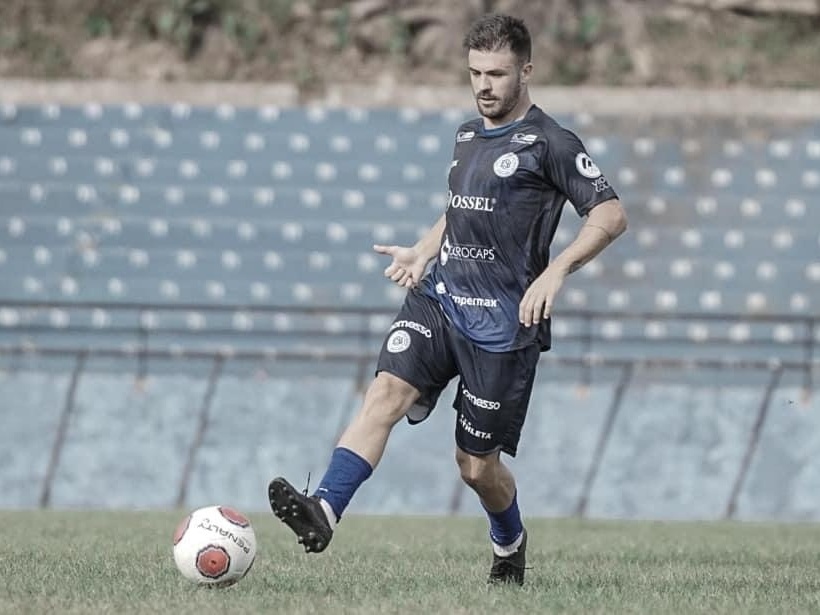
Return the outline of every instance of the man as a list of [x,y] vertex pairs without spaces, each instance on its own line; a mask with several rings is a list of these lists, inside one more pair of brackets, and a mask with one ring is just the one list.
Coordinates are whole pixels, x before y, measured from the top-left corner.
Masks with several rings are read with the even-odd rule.
[[[472,87],[480,117],[463,124],[456,133],[454,155],[449,174],[448,210],[414,247],[374,246],[375,251],[393,257],[384,274],[409,292],[382,348],[374,379],[365,394],[363,405],[340,439],[317,491],[308,498],[280,476],[268,485],[272,511],[295,532],[308,553],[324,551],[353,494],[379,462],[392,428],[404,416],[411,424],[425,420],[451,378],[460,377],[456,399],[456,460],[462,479],[475,491],[488,515],[493,556],[489,582],[523,584],[527,536],[518,507],[514,477],[501,460],[501,451],[514,457],[527,410],[540,352],[550,347],[549,315],[566,276],[587,263],[626,229],[626,216],[612,188],[574,134],[564,129],[530,101],[527,85],[532,73],[530,36],[523,22],[505,15],[488,15],[474,23],[464,39]],[[550,262],[549,247],[567,199],[586,221],[573,242]]]

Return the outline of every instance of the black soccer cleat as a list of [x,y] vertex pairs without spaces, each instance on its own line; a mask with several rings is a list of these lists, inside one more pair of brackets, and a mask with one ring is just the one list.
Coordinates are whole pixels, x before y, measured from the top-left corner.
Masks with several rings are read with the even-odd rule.
[[295,533],[299,544],[303,544],[305,551],[317,553],[323,551],[329,543],[333,533],[318,497],[306,495],[295,489],[288,481],[281,477],[276,477],[270,483],[268,489],[270,505],[273,513]]
[[523,585],[525,572],[526,560],[527,532],[524,528],[521,543],[516,552],[509,556],[503,557],[493,554],[493,560],[488,580],[488,584],[514,584]]

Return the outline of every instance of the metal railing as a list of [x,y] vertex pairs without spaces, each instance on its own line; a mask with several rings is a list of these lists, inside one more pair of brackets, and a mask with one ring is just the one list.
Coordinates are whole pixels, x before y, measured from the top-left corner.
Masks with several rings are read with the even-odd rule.
[[[321,361],[356,365],[354,391],[364,391],[376,353],[367,343],[380,343],[384,335],[370,327],[370,319],[375,316],[391,318],[397,311],[393,308],[347,309],[233,305],[89,303],[6,301],[0,308],[19,310],[21,319],[14,327],[5,326],[23,336],[30,331],[23,316],[36,316],[38,310],[84,310],[97,309],[134,312],[134,327],[120,326],[123,330],[134,334],[137,343],[123,347],[94,342],[94,333],[111,329],[87,326],[52,327],[40,325],[33,329],[66,336],[76,341],[52,345],[17,343],[0,345],[0,356],[21,356],[61,357],[69,359],[71,376],[50,451],[39,499],[40,507],[50,507],[52,489],[75,408],[77,386],[92,357],[130,357],[138,360],[137,378],[148,376],[150,361],[154,359],[197,359],[210,361],[205,390],[198,409],[197,422],[177,490],[176,503],[181,506],[186,500],[190,479],[210,420],[213,395],[229,361]],[[769,412],[772,397],[785,371],[799,371],[803,376],[803,388],[808,395],[812,390],[812,374],[820,369],[820,363],[815,356],[819,318],[766,315],[635,313],[579,311],[554,315],[556,319],[575,319],[582,324],[574,338],[583,350],[580,356],[543,355],[543,363],[577,369],[579,384],[590,384],[595,369],[608,369],[616,372],[614,389],[587,468],[574,512],[579,518],[586,515],[591,494],[627,392],[633,384],[636,370],[654,368],[673,375],[683,368],[702,370],[758,370],[768,373],[738,473],[734,478],[724,511],[725,518],[733,518]],[[610,343],[595,334],[595,323],[604,319],[608,321],[622,319],[668,321],[750,322],[800,325],[803,334],[792,341],[801,348],[798,359],[756,358],[752,359],[661,356],[602,356],[596,351],[600,345]],[[299,334],[334,335],[321,326],[321,318],[329,315],[346,316],[353,327],[337,334],[347,339],[368,342],[345,350],[270,349],[269,342],[283,333],[272,329],[260,337],[259,331],[225,329],[221,332],[237,336],[256,336],[257,347],[226,349],[156,347],[150,343],[158,328],[141,326],[145,313],[181,312],[223,313],[242,312],[268,314],[283,313],[307,316],[307,325]],[[457,511],[464,486],[459,482],[454,488],[451,504]],[[197,331],[170,327],[181,334],[207,336],[211,330]],[[658,342],[636,337],[632,342],[643,342],[648,346]],[[766,344],[766,340],[747,340],[746,344]]]
[[[0,354],[27,352],[64,354],[64,350],[136,356],[143,370],[147,369],[147,359],[160,356],[202,358],[218,355],[248,359],[261,358],[363,361],[372,360],[398,307],[292,306],[235,304],[43,301],[7,300],[0,303],[0,310],[16,310],[16,317],[9,323],[0,318]],[[724,365],[756,362],[801,364],[805,388],[812,389],[812,367],[819,361],[820,316],[811,315],[692,312],[562,310],[554,313],[554,351],[545,355],[548,359],[556,355],[581,366],[583,380],[588,383],[589,367],[604,360],[629,361],[674,359],[686,364],[710,362],[725,349]],[[713,331],[705,339],[679,334],[654,337],[635,332],[635,324],[650,322],[669,324],[678,323],[708,325]],[[185,314],[261,317],[249,328],[215,324],[185,327],[165,316]],[[748,334],[744,339],[730,335],[729,328],[738,323],[776,327],[786,325],[791,333],[784,339],[776,339],[772,332]],[[113,325],[97,325],[88,322],[87,314],[94,309],[126,316]],[[298,326],[287,328],[273,324],[275,315],[302,317]],[[633,332],[607,336],[600,325],[616,322]],[[65,321],[50,324],[43,315],[58,310],[67,314]],[[218,346],[196,343],[218,336],[231,342]],[[329,316],[344,319],[341,325],[329,329],[326,320]],[[76,313],[84,314],[84,323],[70,316]],[[178,341],[172,345],[162,339],[170,335]],[[564,333],[555,333],[561,325],[571,324]],[[121,341],[115,345],[110,341],[112,334]],[[675,349],[687,348],[685,358]],[[572,345],[571,352],[563,352],[568,345]],[[340,343],[322,344],[330,339]],[[303,343],[287,344],[288,339]]]

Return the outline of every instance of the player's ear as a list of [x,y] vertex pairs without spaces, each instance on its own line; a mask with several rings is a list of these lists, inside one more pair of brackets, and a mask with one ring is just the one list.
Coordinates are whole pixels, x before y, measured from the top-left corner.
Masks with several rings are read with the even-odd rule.
[[522,84],[526,84],[529,80],[532,74],[533,66],[531,62],[527,62],[521,67],[520,74],[520,80]]

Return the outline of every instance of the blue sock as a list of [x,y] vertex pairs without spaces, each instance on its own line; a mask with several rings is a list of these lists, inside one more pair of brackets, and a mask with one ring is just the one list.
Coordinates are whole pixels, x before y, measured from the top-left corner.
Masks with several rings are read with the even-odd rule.
[[520,513],[517,502],[517,492],[516,492],[509,507],[505,510],[501,512],[491,512],[484,507],[488,517],[490,525],[490,536],[493,542],[500,546],[506,546],[512,544],[516,540],[523,530],[523,526]]
[[337,446],[333,451],[329,465],[314,495],[328,502],[339,520],[359,486],[372,474],[372,468],[368,461],[349,449]]

